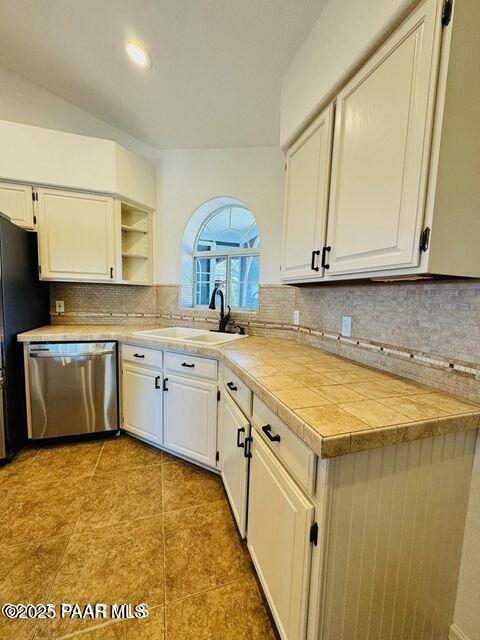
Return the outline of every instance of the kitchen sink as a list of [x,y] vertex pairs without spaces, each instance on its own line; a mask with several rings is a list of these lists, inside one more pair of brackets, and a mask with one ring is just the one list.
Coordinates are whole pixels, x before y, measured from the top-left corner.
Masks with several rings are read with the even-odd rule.
[[143,336],[151,338],[174,340],[199,344],[212,345],[222,344],[242,338],[247,336],[216,332],[207,332],[201,329],[196,329],[181,327],[170,327],[168,328],[146,330],[135,332],[135,335]]
[[185,337],[185,341],[206,344],[214,345],[221,344],[236,340],[247,336],[235,334],[208,332],[210,333],[203,333],[199,335],[186,338]]
[[154,338],[159,337],[157,338],[174,339],[183,340],[189,337],[200,335],[205,333],[205,331],[201,329],[197,329],[181,327],[169,327],[158,329],[146,330],[135,332],[135,335],[142,335]]

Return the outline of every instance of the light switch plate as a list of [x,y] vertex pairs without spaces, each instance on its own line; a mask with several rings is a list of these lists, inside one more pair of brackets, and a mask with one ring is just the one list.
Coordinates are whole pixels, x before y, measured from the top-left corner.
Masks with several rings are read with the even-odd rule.
[[343,316],[342,319],[342,336],[349,337],[351,337],[352,321],[352,317],[348,316]]
[[293,323],[295,326],[299,326],[300,324],[300,311],[298,310],[294,310],[293,313]]
[[55,303],[56,312],[58,313],[62,313],[65,312],[65,306],[64,301],[60,301],[58,299]]

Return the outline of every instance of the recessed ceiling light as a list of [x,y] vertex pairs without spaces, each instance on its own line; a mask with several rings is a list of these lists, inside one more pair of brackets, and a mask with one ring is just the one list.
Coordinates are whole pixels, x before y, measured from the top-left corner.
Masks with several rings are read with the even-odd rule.
[[150,55],[146,49],[137,41],[129,41],[126,46],[127,52],[130,58],[134,63],[142,68],[147,70],[152,67],[152,60]]

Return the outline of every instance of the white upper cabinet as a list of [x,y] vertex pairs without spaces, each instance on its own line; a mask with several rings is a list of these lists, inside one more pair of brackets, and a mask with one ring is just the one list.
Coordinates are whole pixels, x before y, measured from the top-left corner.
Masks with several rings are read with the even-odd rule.
[[34,212],[33,191],[32,186],[9,183],[0,183],[0,212],[9,216],[13,223],[26,229],[34,229]]
[[287,153],[286,197],[283,240],[282,280],[309,279],[317,279],[323,276],[322,251],[325,245],[326,219],[327,210],[333,116],[333,106],[329,106],[316,120]]
[[423,226],[426,191],[440,44],[441,23],[437,16],[438,4],[435,0],[426,0],[410,16],[338,95],[334,137],[328,232],[328,244],[330,248],[329,275],[413,267],[420,262],[420,237]]
[[88,194],[45,189],[41,189],[37,191],[39,196],[38,221],[39,257],[41,272],[41,279],[52,280],[75,281],[112,282],[115,278],[115,244],[114,221],[114,202],[113,198]]

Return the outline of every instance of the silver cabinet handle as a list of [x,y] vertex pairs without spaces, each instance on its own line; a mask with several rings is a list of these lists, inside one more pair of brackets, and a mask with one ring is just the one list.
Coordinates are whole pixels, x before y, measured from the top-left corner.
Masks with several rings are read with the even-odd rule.
[[42,350],[38,351],[30,352],[30,357],[35,358],[51,358],[60,357],[69,358],[84,357],[89,356],[93,357],[109,355],[114,355],[114,350],[109,350],[94,352],[78,352],[70,354],[66,353],[58,353]]

